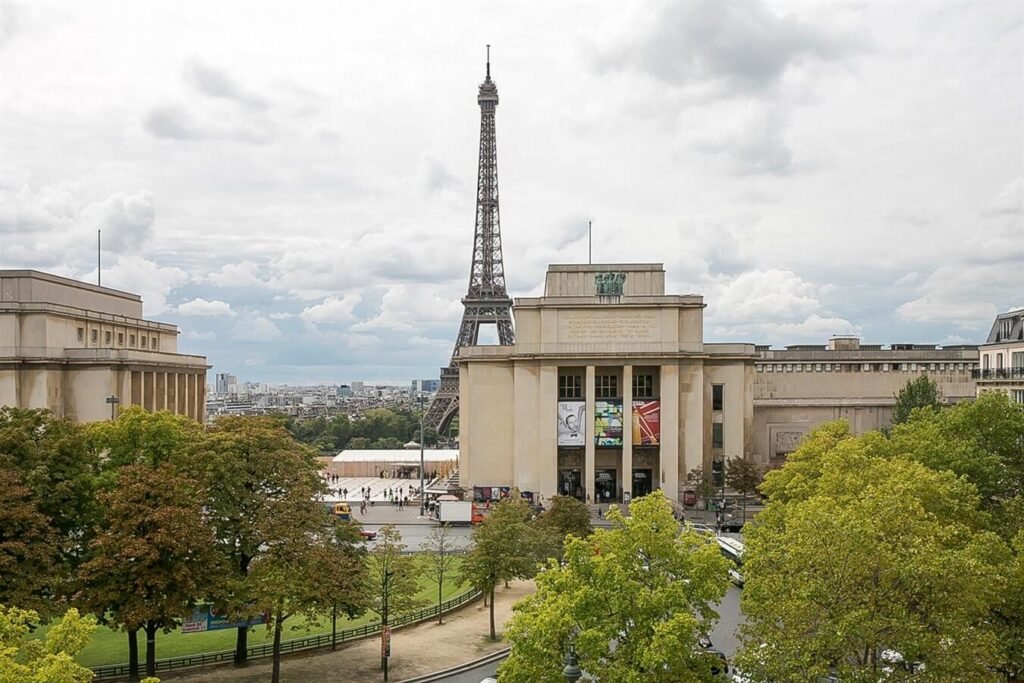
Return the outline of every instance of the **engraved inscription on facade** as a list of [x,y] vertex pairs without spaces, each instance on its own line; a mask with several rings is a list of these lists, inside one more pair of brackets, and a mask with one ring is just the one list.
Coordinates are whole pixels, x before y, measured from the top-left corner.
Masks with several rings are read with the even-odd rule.
[[624,312],[611,316],[597,316],[590,314],[561,314],[560,319],[560,340],[568,342],[584,342],[613,340],[622,341],[657,341],[658,317],[655,312],[636,311],[638,312]]
[[789,453],[796,450],[805,434],[803,431],[781,431],[776,433],[776,442],[775,453]]

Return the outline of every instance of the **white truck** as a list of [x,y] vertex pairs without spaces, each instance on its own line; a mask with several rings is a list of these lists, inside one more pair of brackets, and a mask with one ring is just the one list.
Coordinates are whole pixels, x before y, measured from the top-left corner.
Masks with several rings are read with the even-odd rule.
[[438,521],[442,523],[470,525],[473,521],[474,510],[472,502],[456,501],[438,501]]

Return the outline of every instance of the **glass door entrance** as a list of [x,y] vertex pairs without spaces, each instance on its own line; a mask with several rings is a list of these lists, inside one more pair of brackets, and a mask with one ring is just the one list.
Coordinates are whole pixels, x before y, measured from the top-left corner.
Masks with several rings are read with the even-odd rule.
[[617,497],[617,490],[616,479],[617,471],[613,469],[597,469],[595,472],[595,480],[594,485],[596,498],[594,502],[603,504],[616,501]]
[[653,486],[652,479],[652,469],[633,469],[632,478],[632,486],[631,497],[635,498],[650,494]]
[[559,478],[558,489],[560,495],[569,496],[582,500],[584,496],[581,472],[579,469],[560,469],[558,474]]

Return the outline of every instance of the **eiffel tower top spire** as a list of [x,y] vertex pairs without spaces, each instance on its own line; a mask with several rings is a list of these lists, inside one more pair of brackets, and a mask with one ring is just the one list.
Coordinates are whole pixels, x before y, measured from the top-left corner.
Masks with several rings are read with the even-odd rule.
[[512,314],[512,302],[506,290],[501,240],[498,186],[495,113],[498,102],[497,88],[491,77],[488,44],[485,81],[479,85],[478,98],[481,114],[474,241],[468,290],[463,300],[464,312],[449,366],[442,369],[440,389],[432,402],[425,420],[442,434],[457,413],[459,400],[457,356],[460,348],[478,345],[480,325],[496,325],[499,345],[511,345],[515,342]]

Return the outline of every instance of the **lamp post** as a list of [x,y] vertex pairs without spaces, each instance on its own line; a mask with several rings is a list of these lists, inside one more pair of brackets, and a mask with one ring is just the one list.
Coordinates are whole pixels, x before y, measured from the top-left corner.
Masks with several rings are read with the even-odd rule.
[[383,680],[387,683],[389,679],[388,660],[390,656],[390,631],[388,625],[388,616],[389,581],[394,572],[392,571],[386,571],[384,575],[383,587],[382,630],[382,637],[381,650],[383,674]]
[[112,421],[116,420],[116,416],[117,406],[121,400],[118,395],[111,395],[105,398],[105,402],[111,406],[111,419]]
[[570,645],[569,650],[563,660],[565,665],[562,671],[562,676],[570,683],[574,683],[580,679],[582,675],[582,671],[578,665],[578,661],[574,646]]
[[419,417],[420,465],[420,502],[419,517],[423,518],[425,510],[424,475],[424,426],[423,422],[424,418],[424,396],[422,392],[419,395],[420,414]]

